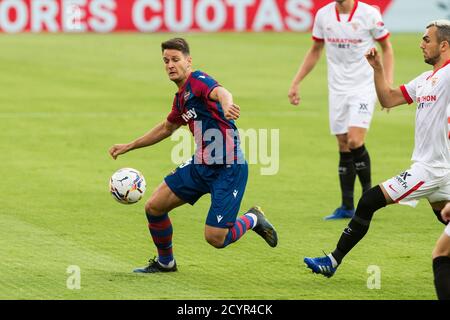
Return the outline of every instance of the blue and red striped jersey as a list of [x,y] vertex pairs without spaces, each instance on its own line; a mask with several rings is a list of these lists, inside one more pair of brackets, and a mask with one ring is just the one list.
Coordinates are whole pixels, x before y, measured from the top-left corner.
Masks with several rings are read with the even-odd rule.
[[234,121],[226,119],[223,111],[222,106],[219,102],[211,100],[209,96],[213,89],[221,85],[217,81],[204,72],[198,70],[191,73],[183,87],[175,94],[172,110],[167,118],[168,121],[179,125],[188,125],[194,137],[197,147],[195,154],[195,163],[210,164],[222,164],[243,163],[245,162],[243,154],[240,148],[240,142],[239,133]]

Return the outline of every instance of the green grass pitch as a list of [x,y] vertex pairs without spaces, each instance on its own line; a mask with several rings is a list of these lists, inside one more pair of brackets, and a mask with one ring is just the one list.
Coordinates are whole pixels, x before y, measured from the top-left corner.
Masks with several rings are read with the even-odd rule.
[[[347,257],[335,276],[329,279],[309,273],[302,262],[303,257],[320,255],[333,249],[347,221],[324,222],[323,216],[330,213],[340,202],[337,168],[338,155],[335,138],[329,134],[325,56],[302,85],[302,106],[294,108],[288,104],[287,93],[290,82],[311,42],[309,34],[284,33],[238,34],[185,34],[190,43],[195,67],[212,75],[231,91],[243,111],[237,125],[244,129],[280,129],[280,169],[277,175],[262,176],[259,165],[250,165],[250,176],[241,211],[255,204],[261,205],[279,233],[279,247],[272,249],[252,231],[238,242],[223,250],[214,249],[203,240],[204,223],[209,204],[209,196],[204,196],[194,207],[186,206],[174,210],[171,215],[174,229],[174,250],[179,266],[179,273],[144,276],[131,273],[133,268],[144,265],[156,252],[148,233],[143,201],[131,206],[119,205],[108,192],[108,177],[120,167],[133,167],[142,171],[149,183],[145,199],[175,166],[171,161],[170,152],[175,143],[168,140],[153,147],[134,151],[113,161],[106,152],[113,143],[127,142],[144,133],[168,114],[176,87],[166,78],[160,54],[160,42],[173,36],[169,34],[66,35],[0,35],[0,161],[1,165],[0,202],[0,299],[435,299],[431,265],[431,250],[442,229],[425,200],[418,207],[392,206],[377,212],[368,235]],[[414,106],[404,106],[386,113],[378,106],[366,143],[372,158],[374,183],[379,183],[409,167],[414,141]],[[393,34],[392,39],[396,56],[395,84],[405,83],[427,69],[419,49],[420,34]],[[80,266],[82,288],[73,291],[67,288],[67,268],[72,265]],[[381,269],[381,289],[367,289],[368,269],[373,264]],[[358,183],[356,198],[361,194]]]

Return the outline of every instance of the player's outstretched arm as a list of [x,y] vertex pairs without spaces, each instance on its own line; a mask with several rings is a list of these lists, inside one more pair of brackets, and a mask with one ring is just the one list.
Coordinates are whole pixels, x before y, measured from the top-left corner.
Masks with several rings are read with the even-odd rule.
[[382,60],[386,78],[390,86],[393,86],[394,82],[394,54],[392,45],[389,39],[390,38],[387,38],[379,42],[379,44],[381,48],[382,54]]
[[228,90],[223,87],[216,87],[210,92],[209,98],[214,101],[218,101],[221,105],[226,119],[231,120],[237,120],[240,115],[240,107],[233,103],[233,99],[232,95]]
[[366,57],[367,60],[374,70],[374,79],[377,95],[381,105],[385,108],[390,108],[407,103],[407,102],[400,88],[394,89],[391,87],[386,78],[384,68],[379,54],[376,48],[372,48],[367,52]]
[[129,143],[125,144],[117,144],[113,146],[108,150],[113,159],[116,159],[119,155],[127,153],[129,151],[140,148],[150,146],[159,142],[170,136],[172,133],[180,127],[180,125],[172,123],[166,120],[156,126],[143,136]]
[[291,85],[288,92],[288,96],[289,100],[292,105],[298,105],[300,102],[299,86],[301,81],[311,72],[319,60],[321,55],[321,53],[324,47],[324,42],[320,41],[314,41],[313,45],[310,50],[309,50],[292,81]]

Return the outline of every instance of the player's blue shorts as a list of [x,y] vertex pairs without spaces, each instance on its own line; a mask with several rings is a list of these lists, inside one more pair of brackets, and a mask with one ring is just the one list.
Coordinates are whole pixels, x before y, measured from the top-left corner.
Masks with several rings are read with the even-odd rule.
[[222,228],[227,228],[234,225],[245,190],[248,177],[248,164],[233,164],[215,165],[193,164],[192,159],[181,165],[172,173],[165,177],[165,181],[169,188],[182,200],[193,205],[203,194],[211,193],[211,204],[206,221],[206,225]]

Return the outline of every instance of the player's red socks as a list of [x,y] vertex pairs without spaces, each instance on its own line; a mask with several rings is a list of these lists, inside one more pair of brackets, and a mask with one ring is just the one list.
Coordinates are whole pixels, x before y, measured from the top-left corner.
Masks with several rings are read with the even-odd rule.
[[147,214],[147,218],[149,222],[148,226],[154,243],[157,248],[158,254],[158,260],[162,265],[167,265],[174,260],[172,248],[172,237],[173,231],[171,222],[169,217],[167,213],[163,215],[158,217]]
[[237,219],[233,227],[230,227],[227,235],[224,242],[223,247],[225,247],[241,238],[245,233],[248,230],[253,228],[255,224],[255,220],[252,216],[252,214],[246,214]]

